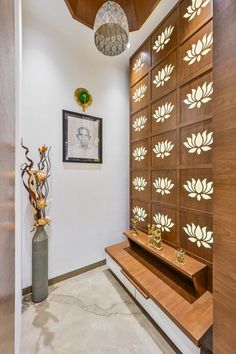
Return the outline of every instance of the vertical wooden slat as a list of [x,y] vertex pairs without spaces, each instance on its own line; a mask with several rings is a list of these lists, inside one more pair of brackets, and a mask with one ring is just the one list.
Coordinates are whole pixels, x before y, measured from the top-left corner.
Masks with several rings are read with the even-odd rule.
[[15,280],[15,268],[14,264],[15,252],[14,248],[15,244],[14,221],[14,197],[15,179],[14,175],[15,163],[15,86],[15,48],[14,7],[14,0],[1,0],[0,3],[0,354],[12,354],[14,351],[14,302]]
[[236,350],[236,338],[235,334],[236,324],[236,211],[236,93],[236,24],[235,20],[236,14],[236,4],[235,0],[214,0],[214,116],[213,120],[214,138],[214,153],[213,162],[215,190],[213,211],[214,215],[214,251],[213,255],[214,315],[214,354],[234,354]]

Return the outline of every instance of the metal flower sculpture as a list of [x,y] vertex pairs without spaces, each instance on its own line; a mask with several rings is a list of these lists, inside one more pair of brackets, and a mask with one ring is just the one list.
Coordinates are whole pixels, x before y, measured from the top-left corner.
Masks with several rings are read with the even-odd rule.
[[43,226],[50,224],[51,220],[46,214],[46,208],[48,205],[47,199],[49,194],[49,188],[48,179],[50,176],[49,172],[51,168],[50,153],[51,148],[48,149],[48,147],[44,145],[38,149],[40,158],[36,169],[34,169],[34,164],[33,160],[28,157],[29,149],[21,143],[21,144],[25,152],[25,156],[27,161],[21,167],[21,175],[24,186],[28,193],[29,199],[32,209],[34,220],[34,229]]

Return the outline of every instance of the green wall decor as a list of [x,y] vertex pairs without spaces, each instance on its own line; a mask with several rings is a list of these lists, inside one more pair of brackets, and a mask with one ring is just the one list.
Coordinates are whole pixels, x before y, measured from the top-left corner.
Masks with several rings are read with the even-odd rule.
[[77,88],[74,93],[74,96],[77,103],[81,106],[82,106],[83,110],[83,111],[91,105],[92,101],[92,96],[87,89],[83,88]]

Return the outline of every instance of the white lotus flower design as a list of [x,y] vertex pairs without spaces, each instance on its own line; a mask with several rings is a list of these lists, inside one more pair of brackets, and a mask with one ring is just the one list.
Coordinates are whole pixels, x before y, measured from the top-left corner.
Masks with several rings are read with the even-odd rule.
[[141,100],[145,95],[145,93],[147,89],[147,85],[141,85],[140,87],[136,89],[133,96],[133,100],[136,102],[140,102]]
[[141,177],[135,177],[133,180],[133,184],[135,189],[139,191],[144,191],[147,184],[147,180],[146,182],[145,178]]
[[168,156],[170,155],[170,151],[173,149],[174,145],[171,141],[166,140],[165,142],[158,142],[158,143],[153,149],[153,150],[155,153],[157,158],[161,157],[163,159]]
[[211,248],[211,244],[213,243],[213,232],[211,231],[207,231],[207,227],[201,227],[198,225],[196,226],[193,222],[191,225],[187,224],[185,225],[187,226],[183,227],[184,230],[189,237],[188,236],[188,240],[194,243],[196,242],[198,247],[200,247],[202,246],[206,248]]
[[146,116],[141,116],[137,118],[136,118],[133,124],[133,129],[134,127],[135,132],[140,132],[145,126],[145,122],[146,124],[147,120]]
[[192,135],[192,136],[187,138],[187,141],[183,143],[189,150],[188,152],[190,153],[194,153],[196,152],[199,156],[202,152],[211,150],[213,148],[209,145],[212,145],[213,141],[213,132],[207,133],[207,131],[206,129],[203,133],[193,134]]
[[170,230],[174,225],[171,218],[168,217],[168,215],[165,215],[158,213],[156,214],[155,214],[153,218],[158,228],[160,228],[162,232],[167,231],[165,232],[169,232],[172,230]]
[[168,65],[165,66],[165,67],[158,71],[157,75],[155,75],[155,78],[153,82],[156,86],[157,87],[164,86],[165,82],[167,82],[170,78],[172,76],[170,76],[174,69],[174,65],[170,64]]
[[188,19],[189,22],[195,18],[195,17],[200,15],[203,8],[207,6],[210,1],[211,0],[192,0],[192,5],[187,8],[187,12],[185,13],[183,17],[187,19]]
[[138,58],[136,60],[133,67],[133,71],[137,72],[136,73],[140,71],[144,65],[145,63],[145,61],[147,57],[147,53],[142,52]]
[[145,147],[142,146],[140,147],[135,148],[134,152],[133,150],[133,156],[135,160],[140,162],[140,161],[145,159],[145,156],[147,152],[147,149]]
[[200,38],[197,43],[192,45],[192,46],[191,50],[188,50],[186,55],[183,60],[189,62],[188,65],[191,65],[197,61],[198,62],[200,62],[203,56],[207,55],[212,49],[210,47],[213,42],[213,32],[211,32],[207,37],[206,33],[201,40]]
[[169,25],[171,26],[166,27],[164,31],[160,34],[155,42],[155,44],[153,48],[156,52],[157,53],[161,50],[163,50],[166,44],[170,41],[170,37],[174,29],[174,26]]
[[212,197],[209,195],[213,193],[213,182],[207,182],[207,179],[200,180],[200,179],[195,180],[193,177],[191,181],[187,181],[187,184],[182,186],[189,192],[188,196],[192,198],[196,198],[199,202],[202,199],[208,200]]
[[144,208],[136,206],[133,208],[133,212],[134,216],[136,216],[139,222],[141,221],[145,221],[145,219],[147,216],[147,214]]
[[161,122],[162,123],[166,120],[171,116],[170,114],[173,110],[175,106],[171,103],[166,103],[163,105],[158,107],[156,111],[155,109],[155,114],[152,116],[155,118],[157,123]]
[[172,180],[168,180],[168,178],[162,178],[158,177],[153,184],[156,189],[156,192],[162,194],[162,195],[169,194],[170,194],[170,190],[174,187],[174,183],[173,185]]
[[189,106],[188,109],[194,109],[195,107],[200,108],[202,104],[204,104],[208,102],[213,98],[209,97],[212,95],[213,91],[213,82],[210,82],[209,85],[206,81],[202,86],[198,86],[197,89],[192,89],[192,92],[188,94],[187,95],[187,99],[184,100],[184,103]]

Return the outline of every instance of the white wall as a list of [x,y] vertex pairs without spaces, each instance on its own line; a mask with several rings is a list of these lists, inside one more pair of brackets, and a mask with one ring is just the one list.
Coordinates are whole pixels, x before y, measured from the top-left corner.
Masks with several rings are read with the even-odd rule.
[[[26,145],[30,147],[31,156],[37,160],[37,147],[43,144],[52,146],[52,176],[50,182],[52,199],[49,214],[52,218],[52,224],[48,229],[50,241],[49,262],[49,274],[51,278],[104,259],[104,248],[121,240],[123,231],[127,228],[128,222],[128,128],[129,124],[128,107],[128,63],[119,63],[101,55],[95,50],[88,50],[86,46],[78,45],[76,38],[72,39],[61,31],[57,30],[25,10],[23,16],[23,79],[22,134]],[[86,87],[93,94],[93,104],[85,113],[103,118],[103,165],[62,163],[62,108],[81,113],[81,109],[74,100],[73,93],[77,87]],[[31,238],[32,218],[26,192],[22,187],[22,263],[23,288],[31,285]],[[22,162],[24,157],[22,153]]]

